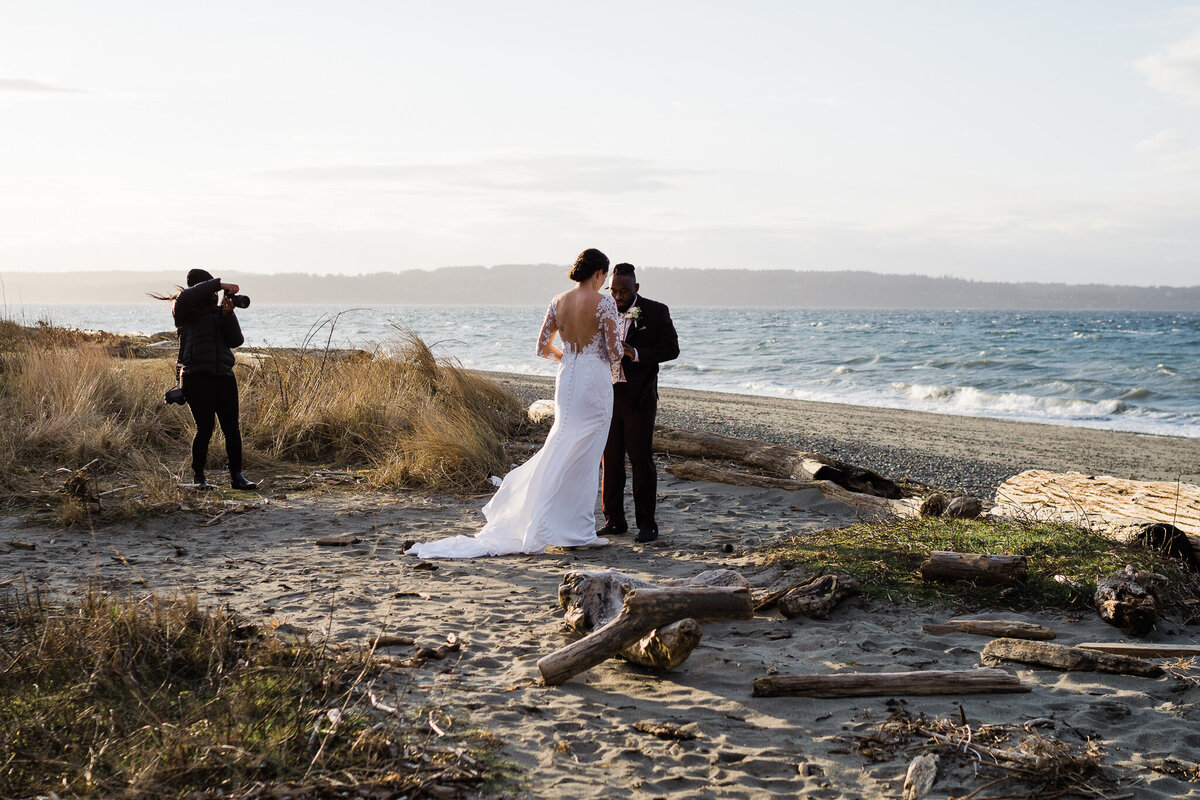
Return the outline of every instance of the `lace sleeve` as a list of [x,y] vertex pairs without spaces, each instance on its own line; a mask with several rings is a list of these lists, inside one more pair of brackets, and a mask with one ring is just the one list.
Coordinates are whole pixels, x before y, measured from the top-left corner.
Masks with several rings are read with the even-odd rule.
[[615,302],[611,296],[604,296],[597,307],[597,316],[599,320],[599,326],[604,342],[608,361],[613,364],[619,363],[623,355],[623,350],[619,337],[619,320],[617,308]]
[[558,330],[556,311],[556,305],[557,297],[549,303],[546,316],[540,331],[535,351],[537,356],[545,358],[554,358],[554,351],[550,344]]

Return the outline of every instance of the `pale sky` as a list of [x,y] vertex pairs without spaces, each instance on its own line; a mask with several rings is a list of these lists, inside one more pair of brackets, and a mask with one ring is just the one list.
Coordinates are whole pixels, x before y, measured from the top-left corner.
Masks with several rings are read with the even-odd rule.
[[460,265],[567,262],[588,246],[644,267],[859,269],[980,279],[1200,285],[1200,4],[1091,0],[689,2],[221,2],[0,0],[0,278],[5,271],[208,268],[212,271],[355,273]]

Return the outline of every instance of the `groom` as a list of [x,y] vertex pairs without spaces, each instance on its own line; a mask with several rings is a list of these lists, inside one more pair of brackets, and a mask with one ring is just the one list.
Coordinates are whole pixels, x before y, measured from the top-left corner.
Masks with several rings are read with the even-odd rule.
[[605,523],[597,535],[601,537],[628,532],[623,500],[626,477],[625,458],[627,453],[631,464],[637,542],[651,542],[659,537],[655,519],[656,475],[651,446],[657,407],[657,377],[660,363],[674,359],[679,355],[678,338],[666,305],[640,296],[633,264],[621,263],[614,267],[611,282],[611,293],[621,314],[619,334],[624,342],[624,356],[614,386],[613,416],[603,457],[602,506]]

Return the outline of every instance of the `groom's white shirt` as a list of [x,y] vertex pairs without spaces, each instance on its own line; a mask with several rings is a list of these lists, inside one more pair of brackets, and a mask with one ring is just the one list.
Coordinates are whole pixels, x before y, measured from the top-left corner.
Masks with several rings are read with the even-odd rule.
[[[629,312],[637,306],[640,295],[636,295],[628,310],[622,313],[621,322],[621,341],[624,342],[628,335],[629,330],[633,322],[632,318],[628,316]],[[634,352],[631,361],[638,362],[638,357],[636,348],[632,348]]]

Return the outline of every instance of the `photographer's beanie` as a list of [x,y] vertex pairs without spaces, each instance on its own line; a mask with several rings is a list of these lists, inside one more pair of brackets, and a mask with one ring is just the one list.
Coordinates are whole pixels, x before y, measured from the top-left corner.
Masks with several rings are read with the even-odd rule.
[[202,269],[196,268],[189,271],[186,279],[188,288],[203,282],[214,279],[210,273]]

